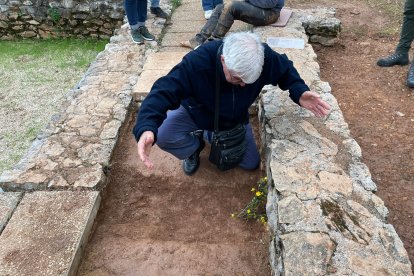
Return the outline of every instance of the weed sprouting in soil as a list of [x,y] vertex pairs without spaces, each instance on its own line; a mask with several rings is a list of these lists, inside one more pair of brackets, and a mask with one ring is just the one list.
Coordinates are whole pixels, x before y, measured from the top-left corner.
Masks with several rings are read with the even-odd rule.
[[266,207],[268,188],[267,190],[267,177],[262,177],[257,183],[257,187],[253,187],[250,191],[254,193],[254,196],[250,202],[237,214],[234,213],[230,216],[249,220],[256,220],[264,224],[268,223],[267,222]]

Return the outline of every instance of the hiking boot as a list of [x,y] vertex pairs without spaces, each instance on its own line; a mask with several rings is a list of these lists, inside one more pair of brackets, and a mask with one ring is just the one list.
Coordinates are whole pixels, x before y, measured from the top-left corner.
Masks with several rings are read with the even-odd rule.
[[394,53],[387,57],[379,59],[377,62],[377,65],[381,67],[391,67],[395,65],[406,65],[409,63],[408,54],[409,53]]
[[414,62],[412,62],[408,73],[407,79],[407,83],[406,83],[408,87],[413,88],[414,88]]
[[183,169],[185,174],[187,175],[191,175],[195,173],[199,167],[200,163],[200,157],[199,159],[200,152],[204,149],[205,145],[205,143],[203,137],[203,132],[194,134],[199,140],[199,146],[197,150],[189,157],[183,161]]
[[150,41],[155,40],[155,37],[150,33],[149,33],[148,29],[144,26],[140,26],[138,29],[139,32],[142,36],[144,40]]
[[155,16],[160,18],[167,19],[168,15],[167,13],[163,11],[160,7],[150,7],[150,12],[155,15]]
[[141,44],[145,43],[144,42],[144,37],[143,37],[138,29],[135,30],[131,29],[131,37],[134,43]]
[[195,50],[196,49],[201,45],[203,44],[202,42],[198,41],[196,37],[193,38],[187,41],[180,42],[180,45],[184,47],[190,48]]

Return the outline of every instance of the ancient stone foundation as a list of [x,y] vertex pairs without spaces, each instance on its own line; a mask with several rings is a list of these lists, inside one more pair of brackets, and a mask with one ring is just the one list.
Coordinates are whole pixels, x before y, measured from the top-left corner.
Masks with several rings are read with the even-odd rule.
[[[292,102],[286,92],[272,86],[264,87],[259,103],[259,115],[261,127],[262,156],[265,160],[269,186],[267,209],[269,229],[272,239],[269,247],[272,275],[412,275],[411,264],[401,241],[394,229],[386,220],[388,212],[382,200],[375,195],[376,186],[366,165],[362,162],[360,147],[351,136],[341,111],[328,83],[321,81],[316,56],[305,32],[305,28],[314,30],[318,24],[311,20],[314,13],[295,10],[286,28],[264,27],[250,28],[266,41],[270,37],[282,37],[305,40],[305,49],[274,49],[289,56],[307,84],[333,107],[327,119],[318,119]],[[175,23],[176,32],[164,34],[160,53],[157,44],[135,45],[131,42],[126,25],[117,31],[104,51],[100,53],[76,88],[68,94],[61,111],[36,140],[26,156],[11,170],[4,172],[0,177],[0,208],[0,230],[4,228],[0,238],[0,262],[0,275],[20,275],[16,271],[36,270],[38,274],[23,273],[23,275],[70,275],[76,268],[83,242],[89,231],[100,201],[99,192],[105,184],[105,176],[120,130],[126,119],[132,98],[140,100],[146,96],[153,81],[167,72],[185,52],[178,45],[185,31],[195,33]],[[70,237],[66,245],[68,252],[45,250],[45,244],[59,244],[63,233]],[[24,261],[20,258],[6,258],[28,249],[36,253],[28,255],[34,259]],[[163,21],[152,20],[147,23],[159,38]],[[56,235],[39,230],[47,223],[54,226]],[[67,221],[78,226],[69,236],[66,232]],[[195,2],[186,5],[189,10],[183,10],[184,14],[190,16]],[[51,218],[43,220],[43,213],[53,214]],[[1,8],[5,3],[20,2],[0,0]],[[55,210],[68,211],[55,216]],[[72,259],[61,259],[62,253]],[[80,200],[75,206],[74,199]]]
[[72,36],[80,38],[86,37],[101,38],[110,38],[113,34],[113,30],[120,27],[124,18],[123,0],[114,0],[108,1],[100,0],[96,1],[66,0],[47,1],[41,0],[0,0],[0,39],[27,38],[40,38],[65,37]]

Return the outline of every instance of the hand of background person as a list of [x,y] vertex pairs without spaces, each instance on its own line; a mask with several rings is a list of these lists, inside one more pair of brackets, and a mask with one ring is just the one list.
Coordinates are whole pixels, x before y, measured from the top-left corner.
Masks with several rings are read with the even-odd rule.
[[311,91],[307,91],[302,94],[302,95],[299,100],[300,105],[305,108],[312,112],[316,117],[321,118],[326,116],[331,108],[330,105],[321,99],[318,93]]
[[151,169],[155,166],[149,158],[152,146],[154,142],[154,133],[151,131],[145,131],[141,135],[137,145],[138,156],[148,169]]

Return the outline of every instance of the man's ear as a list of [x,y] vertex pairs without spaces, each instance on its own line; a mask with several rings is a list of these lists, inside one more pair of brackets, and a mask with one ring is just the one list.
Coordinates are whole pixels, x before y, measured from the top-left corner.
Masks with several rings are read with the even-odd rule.
[[222,63],[224,63],[225,60],[223,55],[221,55],[220,58]]

